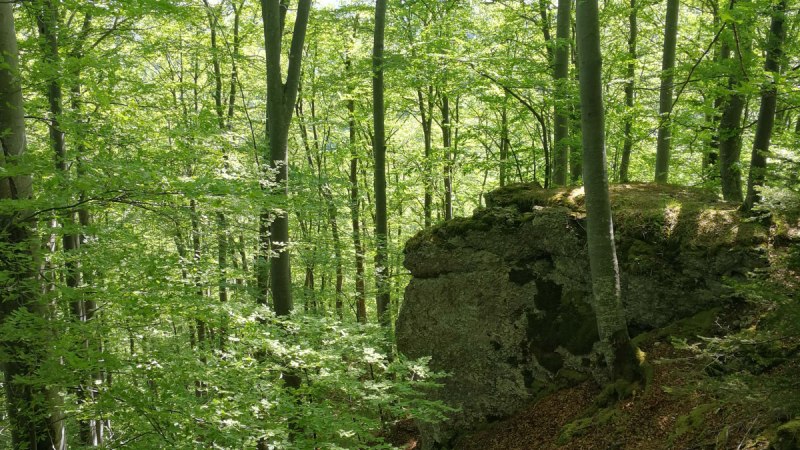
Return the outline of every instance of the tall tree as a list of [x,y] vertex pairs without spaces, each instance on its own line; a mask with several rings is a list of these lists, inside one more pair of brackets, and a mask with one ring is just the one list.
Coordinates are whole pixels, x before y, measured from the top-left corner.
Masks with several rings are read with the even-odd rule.
[[583,171],[587,216],[587,240],[595,310],[598,330],[604,354],[612,379],[635,380],[638,376],[638,362],[629,336],[621,298],[621,292],[608,187],[605,141],[602,81],[602,63],[597,0],[579,0],[577,6],[577,41],[579,50],[581,118],[583,149]]
[[677,37],[679,9],[679,0],[667,0],[667,9],[665,22],[663,55],[659,104],[659,122],[655,174],[655,181],[659,183],[667,183],[669,176],[670,157],[672,142],[672,135],[671,118],[673,102],[674,74]]
[[[722,107],[719,123],[719,165],[720,179],[723,197],[726,201],[741,202],[743,198],[740,159],[743,129],[742,120],[746,99],[743,88],[747,78],[746,67],[750,60],[751,46],[751,34],[746,21],[742,21],[743,27],[732,22],[724,34],[725,40],[721,46],[721,53],[720,60],[723,67],[728,72],[727,95],[721,103]],[[731,0],[728,11],[733,11],[736,5],[742,1]]]
[[452,153],[452,140],[453,134],[450,103],[450,99],[448,93],[443,93],[440,106],[442,117],[441,125],[442,135],[444,165],[443,171],[444,173],[443,183],[444,187],[444,219],[449,220],[453,218],[453,196],[452,163],[453,156]]
[[624,127],[624,140],[621,161],[619,171],[619,181],[626,184],[629,180],[629,172],[630,160],[633,144],[633,137],[632,133],[634,118],[633,114],[634,100],[635,76],[637,53],[637,39],[638,35],[637,14],[638,9],[636,0],[630,0],[629,25],[628,52],[628,60],[626,76],[627,78],[625,86],[625,101],[626,109]]
[[[266,57],[267,101],[267,132],[269,143],[271,167],[276,173],[275,183],[279,186],[275,190],[284,200],[288,202],[288,135],[300,81],[302,56],[311,4],[311,0],[299,0],[288,58],[286,82],[283,81],[281,61],[282,57],[283,23],[288,5],[280,0],[261,0],[261,6],[264,28]],[[270,272],[273,307],[278,316],[288,316],[293,308],[291,285],[291,270],[289,248],[289,227],[288,214],[284,211],[273,214],[270,226],[270,240],[274,254],[271,259]]]
[[567,184],[569,152],[569,134],[570,108],[567,85],[569,73],[569,62],[571,26],[571,8],[572,0],[559,0],[558,5],[556,35],[553,66],[555,87],[554,149],[553,183],[558,186],[563,186]]
[[[227,129],[223,95],[223,84],[221,66],[220,50],[218,45],[219,9],[211,6],[207,0],[203,0],[205,6],[210,32],[210,41],[213,72],[214,88],[213,96],[218,125],[221,133]],[[227,302],[228,298],[227,275],[228,241],[229,241],[227,220],[224,211],[220,210],[216,212],[217,218],[217,237],[218,287],[218,295],[220,302]],[[229,168],[227,151],[223,148],[223,172],[228,172]],[[232,118],[233,110],[229,102],[229,109],[228,124]]]
[[430,169],[432,154],[432,133],[433,111],[433,85],[429,85],[425,88],[417,88],[417,96],[420,119],[423,134],[424,154],[424,167],[423,171],[424,187],[423,211],[424,219],[424,224],[426,228],[430,227],[432,223],[433,185]]
[[783,43],[785,36],[784,23],[786,8],[786,0],[781,0],[772,6],[770,30],[767,37],[766,50],[766,57],[764,67],[768,80],[762,88],[761,97],[761,102],[753,145],[746,197],[742,206],[742,210],[749,210],[760,201],[760,189],[764,184],[771,137],[775,121],[775,115],[777,103],[777,89],[775,81],[780,72],[780,60],[782,56]]
[[373,82],[372,94],[373,106],[373,126],[374,130],[373,143],[374,171],[374,184],[376,220],[375,225],[376,253],[375,261],[376,269],[376,300],[378,317],[381,323],[387,326],[390,324],[390,295],[389,278],[387,198],[386,163],[385,109],[384,98],[384,43],[386,19],[387,0],[376,0],[374,39],[372,60]]
[[[63,417],[57,408],[60,401],[56,387],[43,385],[39,378],[39,369],[48,362],[50,344],[47,340],[50,332],[45,323],[48,313],[46,304],[39,294],[40,288],[36,270],[39,243],[33,228],[31,211],[25,209],[10,213],[7,209],[0,217],[0,236],[2,243],[0,265],[3,299],[0,303],[0,322],[7,331],[16,331],[3,337],[0,344],[4,359],[3,365],[5,393],[13,447],[19,449],[39,450],[66,449]],[[26,132],[16,36],[12,2],[1,2],[0,7],[0,148],[0,166],[7,175],[0,178],[0,200],[27,202],[32,196],[32,180],[19,163],[26,153]]]

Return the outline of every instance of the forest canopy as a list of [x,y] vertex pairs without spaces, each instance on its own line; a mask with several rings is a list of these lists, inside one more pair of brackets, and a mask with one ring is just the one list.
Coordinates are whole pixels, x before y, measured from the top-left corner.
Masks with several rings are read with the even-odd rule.
[[[446,374],[430,370],[426,359],[410,360],[396,350],[393,329],[410,275],[403,265],[403,245],[418,232],[484,208],[489,191],[523,182],[547,188],[586,185],[589,237],[614,252],[607,184],[657,182],[696,188],[740,209],[743,218],[766,223],[777,208],[795,221],[800,207],[800,29],[796,2],[785,0],[631,0],[624,2],[552,0],[295,0],[0,0],[0,360],[4,374],[0,437],[2,448],[387,448],[391,426],[400,419],[435,423],[453,409],[428,395]],[[598,326],[614,376],[640,380],[638,371],[613,364],[634,356],[621,309]],[[596,307],[619,307],[619,276],[616,262],[590,253]]]

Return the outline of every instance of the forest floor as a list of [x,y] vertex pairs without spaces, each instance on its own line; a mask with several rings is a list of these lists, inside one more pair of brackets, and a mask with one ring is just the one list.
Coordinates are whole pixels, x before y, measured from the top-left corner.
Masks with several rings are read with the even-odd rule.
[[[547,395],[513,417],[486,425],[481,429],[461,437],[452,448],[460,450],[598,449],[602,450],[715,449],[755,450],[760,449],[799,449],[800,432],[796,432],[788,446],[775,446],[778,427],[796,417],[797,407],[791,407],[800,388],[800,338],[784,329],[783,320],[793,319],[798,306],[794,296],[796,276],[782,278],[781,289],[790,302],[782,307],[744,302],[726,308],[703,312],[694,317],[636,337],[635,342],[647,356],[647,385],[627,399],[608,405],[601,404],[601,389],[591,381]],[[417,448],[413,428],[409,422],[395,430],[395,445],[403,442],[406,449]],[[789,307],[792,313],[781,311],[783,307]],[[782,316],[778,322],[768,317]],[[744,348],[753,343],[753,349]]]

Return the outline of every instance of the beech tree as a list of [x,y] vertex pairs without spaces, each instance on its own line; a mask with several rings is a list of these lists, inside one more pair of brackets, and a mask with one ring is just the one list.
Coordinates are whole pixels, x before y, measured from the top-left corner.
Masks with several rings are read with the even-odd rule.
[[593,306],[597,319],[597,325],[605,359],[612,379],[635,380],[638,376],[638,362],[629,336],[621,298],[619,271],[614,240],[614,230],[609,195],[605,143],[605,133],[602,84],[602,63],[597,0],[580,0],[577,5],[576,13],[577,23],[577,40],[579,51],[581,119],[583,154],[583,176],[586,201],[588,250],[593,292]]
[[[42,298],[37,271],[39,241],[35,232],[32,212],[28,207],[10,211],[6,210],[0,217],[0,232],[3,256],[1,264],[3,298],[0,304],[0,321],[5,331],[0,342],[3,359],[4,385],[11,430],[11,445],[15,448],[36,450],[66,448],[63,417],[60,408],[61,401],[57,386],[47,386],[39,383],[42,368],[51,358],[47,336],[50,331],[47,323],[48,311],[46,301]],[[0,199],[24,204],[33,196],[31,175],[22,163],[26,152],[27,140],[16,31],[13,13],[13,2],[2,2],[0,6],[0,145],[2,149],[0,156],[0,166],[5,174],[0,180]],[[25,329],[32,325],[36,330]],[[39,336],[30,336],[38,331]]]
[[656,182],[667,183],[669,176],[670,156],[672,144],[671,118],[673,102],[675,57],[677,40],[678,21],[680,1],[676,0],[667,0],[667,7],[664,34],[664,41],[659,105],[659,121],[657,147],[655,175]]
[[771,137],[773,132],[777,102],[777,89],[775,79],[780,73],[780,62],[785,35],[784,24],[786,9],[786,0],[781,0],[772,7],[770,28],[767,36],[764,68],[767,77],[771,78],[764,83],[761,94],[761,101],[753,144],[746,196],[742,206],[742,210],[749,210],[761,200],[759,191],[764,185]]
[[384,100],[384,44],[387,0],[377,0],[375,10],[375,26],[372,62],[373,74],[373,86],[372,90],[374,135],[373,140],[374,172],[374,188],[376,209],[375,226],[376,252],[375,262],[376,294],[377,314],[380,322],[386,326],[390,325],[390,300],[388,242],[388,225],[386,163],[385,107]]
[[563,186],[567,184],[567,179],[569,155],[569,114],[570,104],[566,94],[569,92],[567,85],[569,73],[569,64],[571,12],[572,0],[559,0],[558,5],[556,36],[553,67],[556,95],[554,129],[554,150],[553,181],[556,186]]
[[[288,147],[289,131],[300,82],[303,47],[312,0],[299,0],[288,58],[287,75],[284,83],[281,62],[284,21],[288,4],[277,0],[260,0],[263,18],[266,56],[267,92],[267,133],[269,144],[271,168],[275,171],[276,192],[280,192],[285,201],[288,201]],[[280,316],[288,316],[293,308],[291,270],[289,244],[290,239],[288,212],[284,211],[273,215],[270,227],[270,241],[273,254],[270,264],[271,291],[274,311]]]

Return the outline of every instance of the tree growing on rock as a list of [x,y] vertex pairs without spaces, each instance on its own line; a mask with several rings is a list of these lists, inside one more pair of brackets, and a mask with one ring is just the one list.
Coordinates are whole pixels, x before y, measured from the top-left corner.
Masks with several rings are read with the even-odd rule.
[[602,64],[597,0],[579,0],[576,11],[579,55],[581,118],[583,153],[583,171],[587,217],[587,236],[594,305],[602,352],[613,380],[622,379],[632,381],[639,378],[638,362],[628,333],[626,320],[622,305],[618,263],[616,253],[609,195],[605,145],[603,95],[601,74]]

